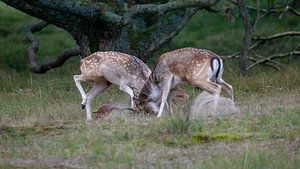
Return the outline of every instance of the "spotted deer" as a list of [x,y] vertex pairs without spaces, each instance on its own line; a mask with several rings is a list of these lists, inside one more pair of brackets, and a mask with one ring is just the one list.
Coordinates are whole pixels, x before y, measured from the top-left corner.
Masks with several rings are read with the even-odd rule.
[[[139,59],[137,57],[122,53],[111,51],[104,52],[98,52],[94,53],[87,57],[81,60],[81,67],[80,65],[81,75],[74,75],[74,79],[76,86],[81,94],[82,100],[81,106],[86,109],[86,115],[88,121],[92,120],[91,111],[91,103],[92,99],[109,87],[112,84],[118,85],[119,89],[125,92],[130,95],[131,103],[131,108],[135,109],[136,105],[136,101],[140,92],[151,72],[151,70]],[[80,82],[85,81],[93,82],[94,84],[91,90],[86,94]]]
[[[204,49],[188,48],[181,48],[161,55],[156,64],[155,67],[141,91],[139,97],[139,105],[143,107],[147,113],[148,112],[157,113],[157,117],[161,117],[163,112],[164,107],[166,104],[167,109],[172,112],[172,110],[168,98],[170,91],[180,84],[182,82],[186,82],[191,84],[196,87],[201,88],[208,91],[212,93],[217,97],[221,94],[221,89],[224,89],[232,100],[234,99],[232,86],[227,83],[222,79],[222,75],[224,70],[223,63],[220,57],[214,53],[210,51]],[[217,105],[217,100],[214,103],[215,108]],[[160,102],[159,110],[157,107]]]

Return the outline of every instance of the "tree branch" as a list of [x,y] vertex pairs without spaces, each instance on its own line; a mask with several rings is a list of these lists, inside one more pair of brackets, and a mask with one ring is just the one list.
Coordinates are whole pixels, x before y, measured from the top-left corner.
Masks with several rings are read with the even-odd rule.
[[188,8],[195,7],[199,7],[208,9],[212,6],[216,4],[219,0],[187,0],[183,1],[181,0],[178,0],[174,1],[170,1],[164,4],[145,4],[135,5],[130,8],[127,15],[124,19],[124,23],[127,24],[131,19],[140,14],[153,13],[158,13],[161,15],[167,12]]
[[36,73],[42,74],[47,72],[47,71],[52,69],[55,68],[62,66],[66,61],[72,57],[77,56],[79,55],[81,51],[79,47],[77,47],[75,48],[67,49],[62,52],[57,56],[56,60],[51,61],[43,64],[41,65],[37,65],[34,67],[30,66],[30,70]]
[[45,73],[49,70],[54,68],[59,67],[65,63],[68,59],[74,56],[79,55],[81,51],[79,47],[70,49],[68,49],[64,51],[58,55],[56,60],[48,62],[44,64],[40,65],[38,65],[35,58],[37,58],[36,57],[35,53],[38,51],[39,47],[39,43],[37,39],[33,36],[33,33],[36,32],[40,31],[48,25],[48,23],[43,21],[36,24],[30,25],[26,27],[26,38],[31,42],[31,46],[28,48],[29,66],[30,70],[35,73],[41,73],[39,74]]
[[229,59],[238,58],[240,56],[240,52],[235,52],[235,53],[228,55],[224,55],[220,57],[225,61]]
[[193,7],[198,7],[207,8],[212,6],[216,4],[219,0],[187,0],[183,1],[181,0],[177,0],[175,1],[171,1],[167,3],[158,5],[156,4],[152,4],[136,5],[130,8],[129,11],[133,17],[134,16],[143,13],[158,13],[162,14],[167,12],[175,10],[188,8]]
[[[270,62],[266,62],[265,65],[270,66],[276,69],[276,70],[280,70],[280,67],[277,65]],[[247,59],[254,62],[256,62],[258,61],[254,58],[250,56],[247,58]]]
[[[268,60],[264,63],[267,65],[275,67],[276,70],[278,70],[284,67],[282,64],[274,60]],[[265,57],[259,54],[255,53],[254,55],[257,57],[263,59],[261,58],[265,58]]]
[[270,61],[271,63],[272,59],[281,58],[289,56],[300,55],[300,51],[297,51],[295,50],[291,52],[287,52],[278,54],[272,55],[268,57],[264,57],[260,55],[256,54],[258,56],[262,58],[262,59],[259,60],[252,64],[247,67],[247,71],[248,70],[252,68],[256,65],[263,63],[267,61]]
[[295,9],[294,8],[289,6],[290,11],[296,15],[296,16],[300,17],[300,12]]
[[254,37],[253,40],[260,40],[265,41],[272,40],[288,36],[300,36],[300,32],[296,31],[290,31],[286,32],[283,32],[275,34],[270,36],[260,37]]
[[25,28],[26,38],[31,42],[31,46],[27,49],[30,65],[30,67],[36,67],[37,65],[35,58],[35,51],[36,53],[39,49],[39,43],[37,39],[33,36],[33,33],[36,32],[40,31],[47,26],[48,26],[48,23],[44,21],[42,21],[38,23],[33,25],[30,25]]
[[[251,39],[258,41],[249,47],[249,52],[253,50],[262,44],[266,41],[268,41],[281,38],[288,36],[300,36],[300,32],[294,31],[291,31],[287,32],[283,32],[268,36],[256,37],[255,37]],[[238,58],[240,54],[240,52],[236,52],[234,53],[229,55],[225,55],[221,57],[226,60],[227,59]]]
[[[262,59],[258,60],[257,60],[253,58],[251,59],[254,63],[248,66],[247,69],[248,70],[249,70],[255,66],[262,63],[269,61],[272,62],[272,60],[263,56],[259,55],[260,54],[256,54],[254,55]],[[278,65],[277,67],[278,64],[273,62],[272,66],[274,66],[278,71],[279,69]]]
[[[279,6],[266,9],[259,9],[260,12],[264,14],[261,17],[267,16],[268,14],[275,13],[284,13],[289,11],[295,15],[298,16],[300,16],[300,12],[298,11],[294,8],[287,4]],[[246,6],[247,9],[253,11],[257,11],[257,7],[250,6]],[[232,0],[226,0],[228,1],[237,6],[238,6],[238,3]]]
[[65,0],[64,1],[58,0],[2,0],[8,5],[9,5],[28,14],[47,21],[54,25],[65,28],[65,21],[68,21],[72,23],[76,20],[82,19],[91,21],[100,20],[106,21],[110,23],[117,24],[117,25],[122,23],[123,17],[117,14],[105,3],[98,2],[96,3],[88,1],[82,2],[83,1]]

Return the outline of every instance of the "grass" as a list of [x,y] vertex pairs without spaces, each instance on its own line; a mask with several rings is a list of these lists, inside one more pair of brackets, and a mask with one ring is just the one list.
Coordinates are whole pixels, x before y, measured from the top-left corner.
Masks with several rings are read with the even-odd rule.
[[[243,77],[238,74],[235,61],[225,63],[225,75],[224,79],[233,85],[236,98],[236,103],[242,112],[238,116],[228,117],[217,117],[212,120],[206,119],[190,120],[185,111],[185,107],[178,107],[176,115],[159,119],[146,114],[131,115],[126,112],[113,112],[104,120],[95,120],[91,123],[85,123],[85,113],[80,107],[81,97],[73,81],[72,76],[79,73],[79,58],[74,58],[69,61],[61,68],[53,70],[44,75],[31,74],[26,67],[26,49],[29,44],[25,41],[23,29],[26,24],[37,22],[33,18],[11,9],[0,2],[0,103],[0,168],[198,168],[202,169],[219,168],[286,168],[295,169],[300,167],[299,159],[300,155],[299,147],[300,127],[300,93],[299,60],[296,59],[283,70],[276,71],[262,67],[252,70],[247,76]],[[230,53],[239,49],[239,41],[242,31],[239,22],[233,23],[228,23],[221,18],[212,16],[206,13],[197,15],[183,31],[176,38],[168,49],[188,45],[208,48],[221,53]],[[45,59],[49,59],[63,49],[75,45],[70,36],[60,29],[54,27],[50,27],[37,34],[42,44],[38,55],[47,57],[38,58],[40,62]],[[105,93],[93,101],[93,109],[108,101],[119,102],[129,105],[129,97],[115,87],[108,89]],[[287,29],[285,23],[299,30],[299,24],[292,17],[277,23],[265,23],[273,25],[274,29],[261,29],[266,33],[275,32]],[[186,104],[190,104],[198,92],[190,86],[186,85],[191,98]],[[224,23],[217,27],[202,29],[204,25],[214,25],[219,22]],[[203,14],[207,18],[206,24],[202,20]],[[234,35],[229,39],[228,34]]]

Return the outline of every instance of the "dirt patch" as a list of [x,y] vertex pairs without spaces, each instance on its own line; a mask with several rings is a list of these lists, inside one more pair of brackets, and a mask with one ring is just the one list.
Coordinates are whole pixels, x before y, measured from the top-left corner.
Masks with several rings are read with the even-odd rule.
[[36,168],[43,168],[47,167],[52,168],[70,168],[74,169],[85,168],[84,165],[85,163],[83,157],[78,156],[73,158],[68,159],[64,159],[56,157],[41,158],[35,159],[23,159],[17,158],[5,159],[0,159],[0,166],[5,166],[11,168],[25,167]]

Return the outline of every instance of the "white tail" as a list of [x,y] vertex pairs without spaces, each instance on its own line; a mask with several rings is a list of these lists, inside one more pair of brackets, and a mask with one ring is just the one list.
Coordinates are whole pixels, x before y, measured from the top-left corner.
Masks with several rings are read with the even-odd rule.
[[[133,56],[117,52],[111,51],[105,52],[97,52],[81,60],[81,65],[80,67],[81,71],[81,75],[74,75],[74,80],[79,91],[82,97],[82,108],[86,109],[87,116],[87,120],[92,120],[91,111],[91,102],[93,98],[106,89],[112,84],[119,86],[119,89],[129,94],[131,99],[131,108],[135,109],[137,97],[138,97],[140,92],[151,72],[151,70],[139,59]],[[89,81],[94,83],[93,88],[86,94],[80,82],[82,81]]]
[[[223,63],[219,56],[210,51],[202,49],[188,48],[184,48],[176,50],[164,54],[160,57],[154,69],[142,90],[139,97],[139,102],[144,108],[147,112],[158,113],[157,116],[161,118],[165,103],[169,112],[171,109],[170,104],[168,98],[170,91],[177,86],[182,82],[186,82],[190,83],[195,86],[211,92],[216,96],[220,96],[221,89],[225,90],[231,98],[232,100],[234,99],[232,86],[227,83],[222,79],[222,75],[224,70]],[[159,110],[156,106],[160,103]],[[215,108],[217,104],[215,100]]]

